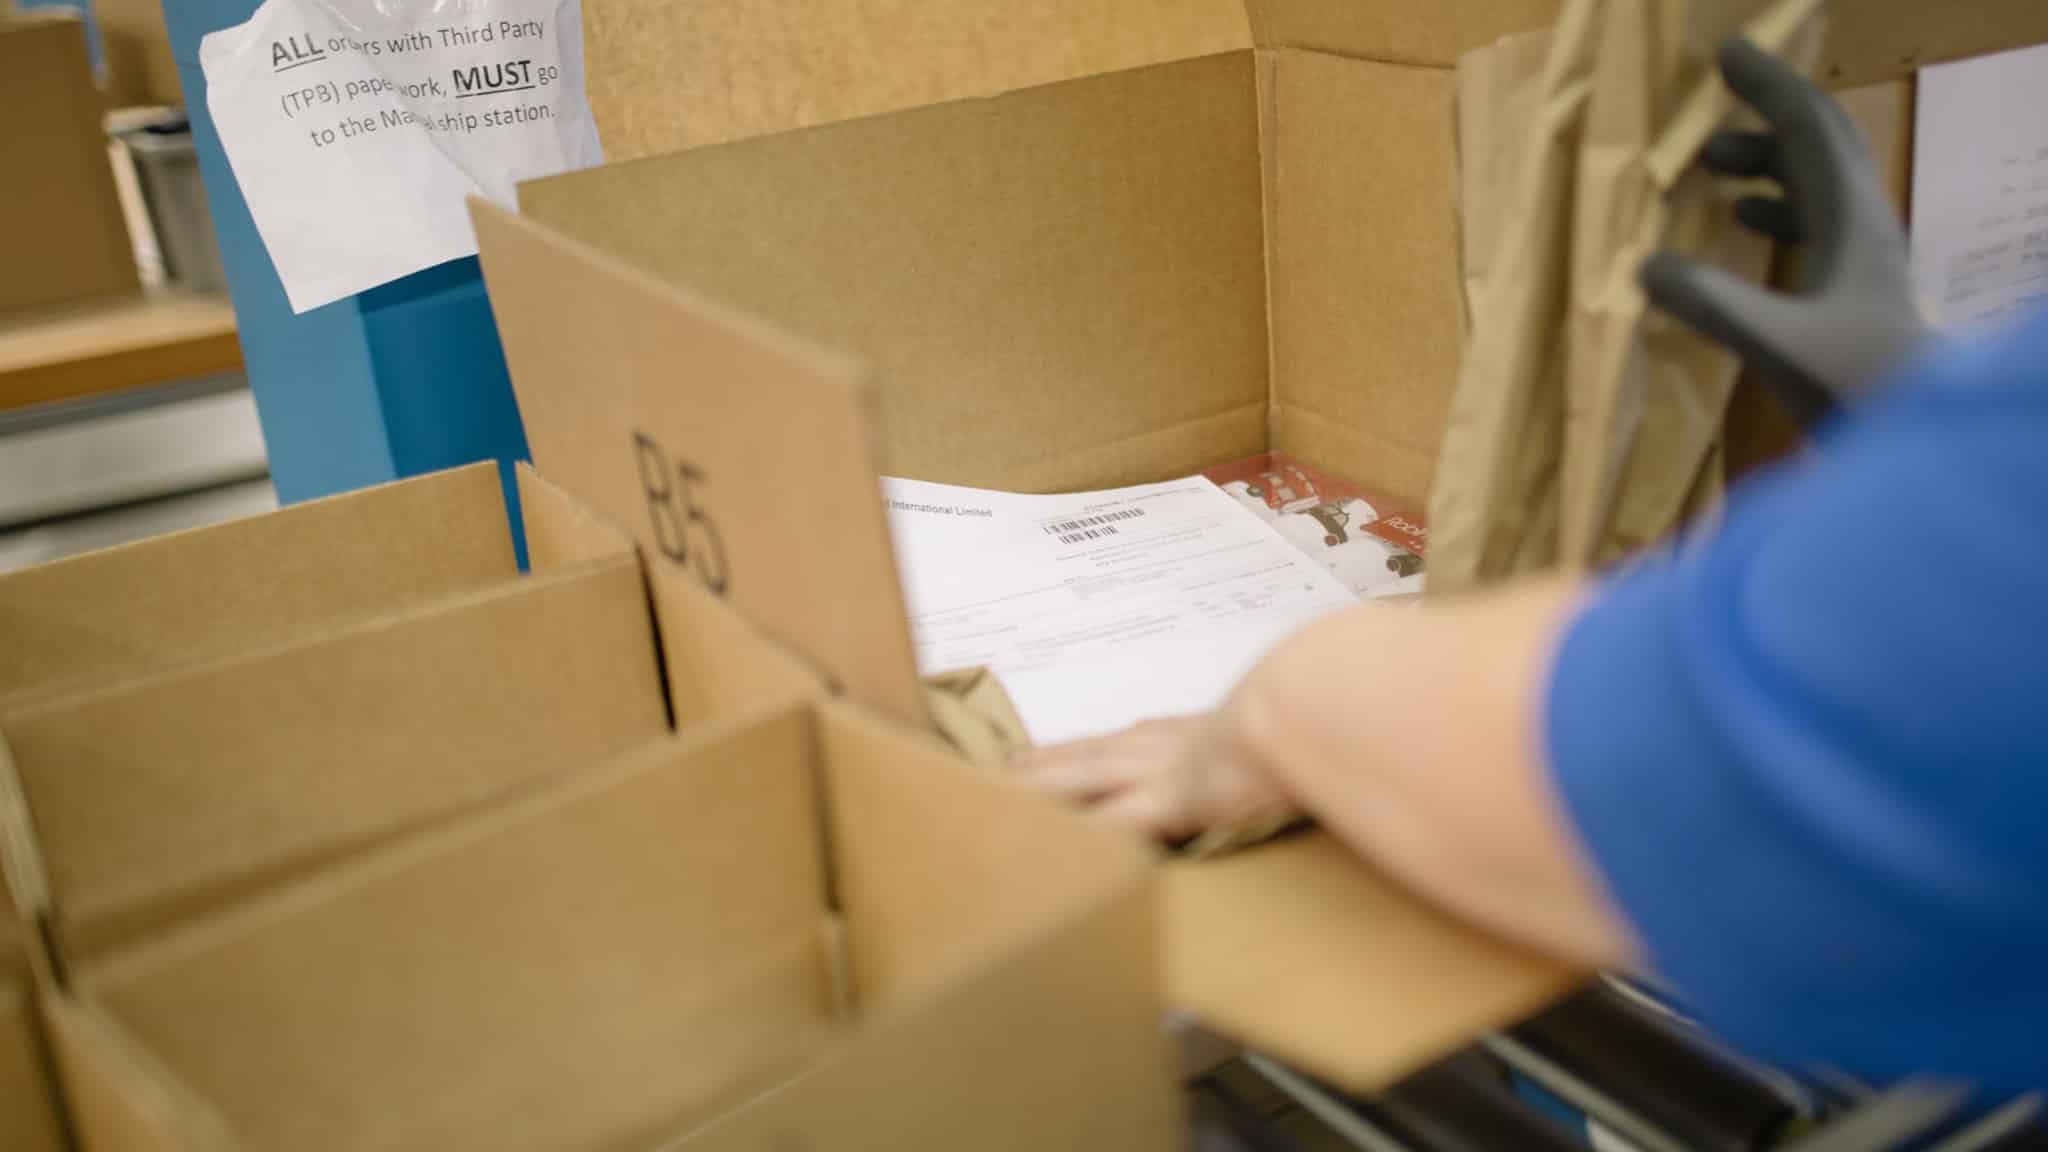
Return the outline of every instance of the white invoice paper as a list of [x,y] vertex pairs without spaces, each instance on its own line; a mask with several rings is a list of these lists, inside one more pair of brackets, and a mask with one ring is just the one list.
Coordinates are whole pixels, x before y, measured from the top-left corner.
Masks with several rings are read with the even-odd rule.
[[2000,324],[2048,301],[2048,120],[2037,111],[2048,106],[2048,47],[2038,47],[1924,69],[1918,85],[1912,240],[1913,263],[1918,284],[1936,322],[1945,329],[1972,329]]
[[975,666],[990,667],[1004,683],[1034,741],[1044,745],[1113,732],[1144,719],[1200,713],[1217,705],[1271,647],[1313,619],[1359,603],[1343,584],[1213,484],[1197,477],[1166,483],[1069,495],[1033,496],[895,479],[882,481],[920,669],[926,675]]

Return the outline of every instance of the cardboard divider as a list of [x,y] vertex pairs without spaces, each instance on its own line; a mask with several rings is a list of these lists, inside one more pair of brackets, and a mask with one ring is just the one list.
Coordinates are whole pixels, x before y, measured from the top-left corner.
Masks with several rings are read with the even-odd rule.
[[263,647],[362,616],[391,612],[518,575],[495,465],[483,464],[298,505],[281,512],[173,534],[0,575],[0,688],[0,706],[9,706]]
[[916,1007],[871,1026],[856,1042],[835,1044],[815,1069],[744,1105],[670,1149],[691,1152],[754,1152],[765,1147],[863,1147],[879,1149],[1164,1149],[1184,1147],[1177,1100],[1160,1047],[1159,1004],[1149,991],[1158,981],[1150,888],[1097,903],[1051,934],[1025,942],[977,973],[950,983]]
[[[598,761],[669,730],[647,592],[632,545],[530,472],[521,477],[537,570],[517,573],[495,466],[486,464],[0,577],[0,602],[41,626],[30,634],[43,647],[15,664],[14,696],[0,708],[0,823],[5,825],[9,885],[22,915],[47,921],[49,941],[73,961],[531,784],[564,764]],[[169,603],[146,615],[123,590],[167,587]]]
[[663,742],[474,821],[406,842],[80,969],[78,1001],[126,1033],[220,1116],[243,1148],[610,1147],[677,1118],[795,1057],[832,1025],[817,932],[825,906],[808,717],[791,711],[680,743]]
[[823,686],[815,672],[796,655],[762,636],[727,604],[691,578],[657,563],[647,570],[664,657],[665,679],[675,724],[685,728],[704,719],[732,715],[768,702],[823,694]]
[[[997,1068],[953,1066],[928,1085],[904,1079],[933,1055],[927,1046],[864,1042],[872,1026],[929,1032],[920,1013],[940,1003],[951,1043],[1000,1057],[1022,1084],[1058,1084],[1080,1095],[1052,1127],[1139,1137],[1116,1147],[1168,1148],[1172,1106],[1158,1030],[1148,868],[1139,848],[1049,809],[1066,833],[1020,856],[1013,844],[964,842],[952,854],[960,866],[892,899],[937,894],[949,909],[981,909],[922,933],[860,901],[835,909],[831,881],[905,850],[906,828],[835,814],[919,804],[972,821],[996,804],[997,786],[948,764],[920,764],[915,739],[859,715],[784,706],[659,742],[450,827],[415,836],[81,966],[70,993],[49,996],[49,1015],[86,1150],[390,1148],[614,1149],[694,1146],[683,1138],[836,1050],[891,1093],[879,1114],[898,1114],[926,1091],[1000,1078]],[[901,936],[888,950],[931,978],[921,993],[856,1001],[850,1018],[832,994],[838,922],[858,957],[871,936]],[[1014,1097],[984,1122],[1030,1136],[1047,1100]],[[1061,850],[1095,866],[1064,884],[1037,881]],[[1004,902],[1029,889],[1045,899],[1014,914]],[[1102,1006],[1102,1014],[1051,1010],[1070,1001]],[[1085,1081],[1068,1065],[1092,1043]],[[1029,1042],[1016,1047],[1000,1027],[1015,1023]],[[1028,1023],[1014,1014],[1028,1002],[1046,1009]],[[859,1119],[835,1136],[862,1142]]]
[[85,949],[202,900],[299,869],[411,825],[468,807],[582,756],[597,760],[650,739],[666,728],[643,588],[634,559],[622,556],[591,575],[541,578],[421,616],[396,618],[326,639],[175,673],[8,716],[0,724],[12,753],[45,864],[60,942]]

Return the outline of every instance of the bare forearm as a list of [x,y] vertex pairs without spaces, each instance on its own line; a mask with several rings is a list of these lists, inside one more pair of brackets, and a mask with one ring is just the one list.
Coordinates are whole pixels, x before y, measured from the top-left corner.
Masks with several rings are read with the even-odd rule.
[[1549,581],[1417,613],[1367,607],[1319,623],[1279,648],[1252,674],[1229,707],[1231,725],[1295,800],[1356,850],[1448,908],[1481,925],[1562,956],[1595,965],[1618,966],[1631,961],[1631,945],[1583,859],[1549,783],[1542,734],[1543,698],[1553,649],[1583,591],[1577,584]]

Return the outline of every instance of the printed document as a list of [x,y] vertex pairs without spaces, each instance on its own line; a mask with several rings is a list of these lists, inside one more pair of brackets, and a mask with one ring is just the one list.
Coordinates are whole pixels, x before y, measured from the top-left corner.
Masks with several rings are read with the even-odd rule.
[[1914,272],[1933,319],[1943,328],[1965,330],[2000,324],[2048,301],[2048,120],[2037,112],[2048,105],[2048,47],[2038,47],[1924,69],[1918,86],[1912,241]]
[[976,666],[990,667],[1003,681],[1035,743],[1055,743],[1117,731],[1143,719],[1194,714],[1215,707],[1271,647],[1309,621],[1359,602],[1339,580],[1207,479],[1195,477],[1169,483],[1057,496],[1024,495],[895,479],[882,482],[921,671],[927,675]]

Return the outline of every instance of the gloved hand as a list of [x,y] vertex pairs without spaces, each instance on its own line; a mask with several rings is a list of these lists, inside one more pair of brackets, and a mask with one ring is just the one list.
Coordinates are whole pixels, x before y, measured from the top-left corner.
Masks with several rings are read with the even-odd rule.
[[1760,113],[1772,130],[1769,134],[1722,132],[1707,143],[1701,161],[1713,171],[1738,178],[1771,178],[1783,185],[1784,198],[1748,197],[1737,205],[1738,218],[1747,226],[1784,243],[1805,245],[1805,260],[1796,292],[1789,295],[1758,287],[1727,272],[1667,250],[1645,262],[1640,279],[1652,302],[1737,353],[1773,387],[1794,417],[1809,427],[1839,405],[1866,395],[1930,336],[1916,301],[1907,243],[1860,133],[1837,103],[1792,69],[1741,37],[1723,45],[1719,63],[1731,89]]

